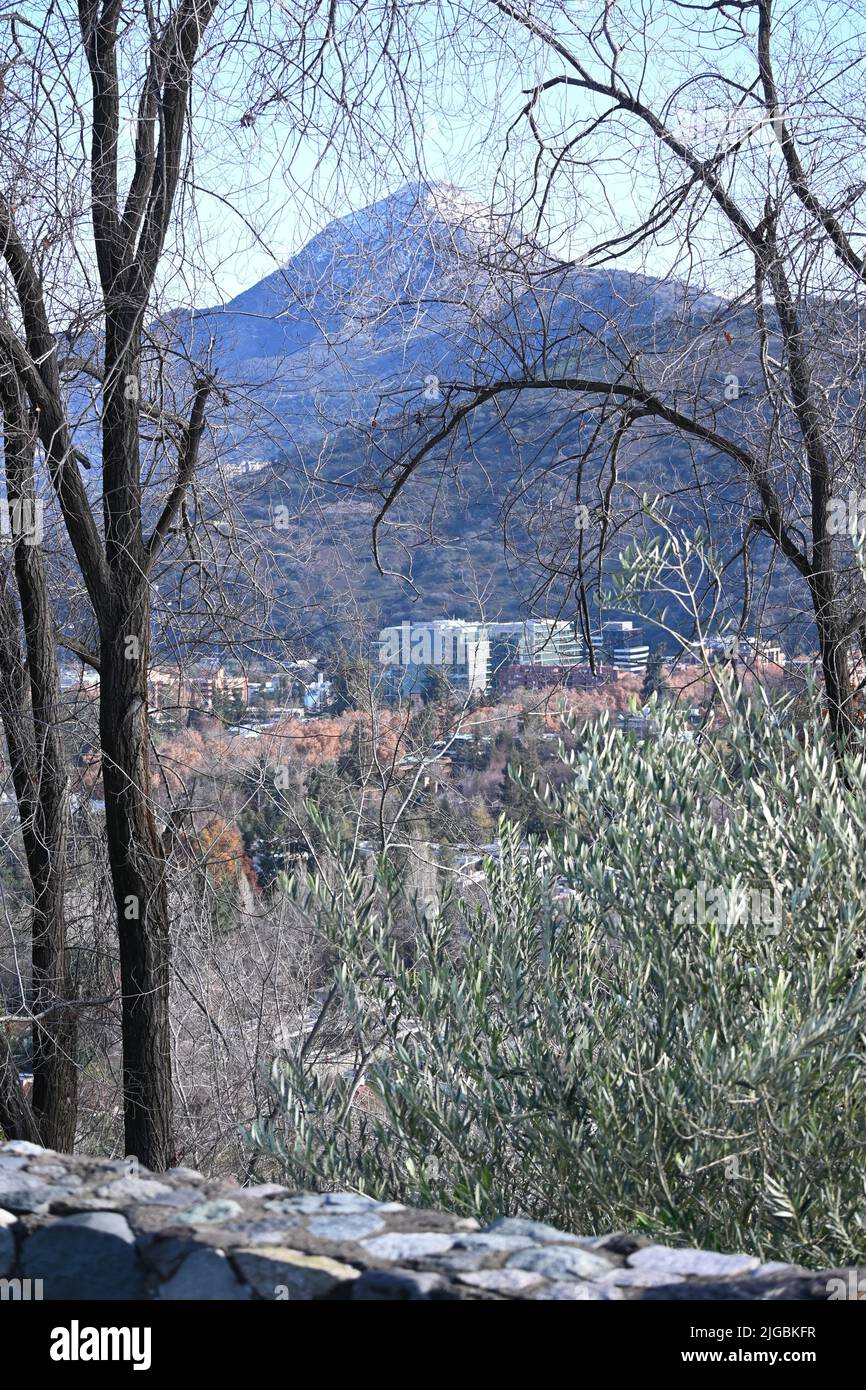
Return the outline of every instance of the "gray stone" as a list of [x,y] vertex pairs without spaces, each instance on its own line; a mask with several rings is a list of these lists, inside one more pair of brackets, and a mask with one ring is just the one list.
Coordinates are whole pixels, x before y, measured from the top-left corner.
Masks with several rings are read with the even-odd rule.
[[188,1256],[169,1280],[161,1286],[158,1296],[160,1300],[231,1300],[236,1301],[249,1300],[252,1295],[250,1287],[240,1283],[230,1262],[222,1251],[209,1248],[197,1250]]
[[653,1243],[647,1236],[635,1236],[621,1232],[610,1234],[593,1238],[580,1244],[586,1244],[588,1248],[604,1251],[606,1253],[622,1257],[627,1256],[644,1247]]
[[196,1224],[216,1224],[224,1222],[243,1214],[243,1207],[237,1202],[228,1198],[218,1198],[199,1203],[183,1212],[171,1214],[171,1223]]
[[[11,1270],[15,1257],[15,1242],[11,1227],[15,1219],[10,1213],[0,1212],[0,1277],[5,1277]],[[9,1222],[3,1219],[8,1216]]]
[[629,1268],[615,1269],[609,1274],[602,1277],[598,1282],[605,1286],[647,1288],[674,1284],[684,1282],[684,1276],[648,1267],[639,1269]]
[[77,1184],[81,1184],[81,1179],[76,1175],[70,1175],[62,1165],[49,1162],[29,1162],[27,1166],[27,1171],[35,1176],[47,1181],[63,1180]]
[[359,1243],[367,1252],[377,1258],[385,1260],[397,1260],[416,1259],[446,1251],[452,1248],[456,1242],[457,1236],[439,1232],[393,1232],[387,1234],[366,1239]]
[[243,1188],[242,1191],[245,1197],[260,1199],[276,1196],[284,1196],[290,1193],[290,1189],[283,1185],[272,1183],[262,1183]]
[[0,1153],[15,1156],[24,1156],[54,1154],[54,1151],[48,1150],[39,1145],[29,1141],[13,1140],[0,1144]]
[[513,1296],[524,1293],[527,1289],[535,1287],[544,1282],[541,1276],[532,1272],[515,1269],[497,1269],[459,1275],[461,1282],[496,1293]]
[[257,1220],[233,1220],[224,1224],[219,1233],[220,1243],[228,1233],[233,1237],[241,1237],[233,1242],[239,1245],[258,1245],[263,1244],[275,1246],[292,1245],[292,1234],[303,1232],[306,1228],[298,1221],[284,1221],[274,1222],[266,1216]]
[[147,1235],[138,1238],[137,1247],[140,1257],[147,1268],[155,1271],[161,1280],[167,1280],[174,1274],[185,1259],[198,1250],[209,1247],[195,1243],[194,1234],[190,1233],[181,1237],[176,1235]]
[[26,1157],[3,1154],[0,1157],[0,1171],[11,1171],[24,1169],[27,1165],[28,1161]]
[[425,1266],[449,1273],[473,1272],[485,1269],[495,1262],[496,1252],[484,1247],[470,1250],[455,1247],[451,1250],[440,1254],[425,1256]]
[[261,1298],[275,1300],[308,1301],[323,1297],[333,1291],[339,1284],[358,1279],[358,1269],[327,1257],[306,1255],[283,1247],[263,1247],[255,1250],[232,1250],[232,1260],[244,1278]]
[[381,1217],[374,1214],[349,1212],[345,1214],[321,1215],[308,1218],[306,1225],[310,1233],[318,1237],[334,1241],[355,1241],[365,1237],[371,1236],[384,1229],[385,1224]]
[[327,1205],[356,1211],[361,1206],[367,1208],[378,1205],[377,1200],[365,1194],[341,1191],[339,1192],[331,1192],[322,1194]]
[[492,1253],[501,1252],[511,1252],[535,1247],[535,1243],[528,1236],[490,1234],[486,1232],[462,1234],[456,1240],[456,1249],[486,1250]]
[[610,1260],[599,1254],[582,1249],[576,1246],[558,1245],[532,1247],[511,1255],[507,1261],[507,1267],[534,1271],[552,1280],[583,1279],[598,1279],[610,1271],[613,1266]]
[[754,1271],[754,1277],[761,1277],[786,1276],[797,1277],[806,1276],[810,1273],[804,1267],[777,1261],[772,1261],[760,1265]]
[[34,1213],[46,1210],[53,1196],[65,1195],[65,1190],[57,1185],[49,1185],[24,1172],[0,1172],[0,1205],[11,1211],[23,1213],[29,1212]]
[[146,1202],[148,1206],[163,1207],[179,1206],[188,1207],[192,1204],[196,1204],[201,1198],[201,1193],[192,1187],[180,1187],[178,1188],[168,1188],[164,1194],[160,1194],[147,1198]]
[[325,1197],[321,1194],[297,1194],[283,1199],[276,1198],[267,1202],[269,1213],[293,1215],[321,1212],[325,1206]]
[[366,1195],[340,1192],[323,1194],[325,1208],[338,1208],[342,1211],[351,1212],[358,1212],[375,1210],[381,1212],[394,1212],[406,1210],[402,1204],[394,1202],[383,1203]]
[[715,1252],[673,1248],[660,1245],[652,1245],[639,1250],[627,1258],[628,1267],[644,1270],[651,1269],[654,1273],[719,1279],[748,1274],[757,1269],[759,1262],[756,1258],[744,1255],[728,1255]]
[[132,1202],[145,1202],[162,1197],[173,1197],[173,1189],[168,1185],[153,1179],[145,1179],[137,1177],[126,1177],[100,1186],[96,1189],[95,1196]]
[[428,1300],[437,1296],[447,1296],[447,1285],[439,1275],[396,1268],[391,1270],[375,1270],[365,1271],[352,1286],[351,1294],[352,1300],[381,1301],[402,1300],[415,1301]]
[[166,1170],[165,1176],[176,1177],[184,1181],[204,1181],[204,1176],[199,1171],[189,1167],[178,1166]]
[[595,1283],[559,1281],[543,1285],[541,1289],[529,1296],[538,1301],[608,1301],[621,1300],[624,1296],[618,1288],[603,1287]]
[[514,1236],[525,1237],[527,1241],[552,1242],[559,1244],[580,1244],[579,1238],[546,1224],[522,1218],[502,1217],[495,1220],[484,1228],[484,1233],[492,1233],[504,1236]]
[[122,1204],[105,1198],[90,1198],[85,1196],[71,1195],[52,1199],[49,1205],[49,1213],[53,1215],[66,1216],[91,1211],[122,1211]]
[[137,1257],[133,1233],[123,1216],[109,1212],[97,1212],[61,1218],[28,1237],[23,1246],[21,1264],[24,1276],[44,1280],[45,1298],[52,1299],[120,1300],[141,1298],[143,1293],[141,1268]]
[[732,1278],[721,1280],[684,1279],[678,1285],[668,1284],[643,1290],[640,1295],[643,1301],[792,1301],[828,1301],[827,1279],[823,1274],[800,1279]]

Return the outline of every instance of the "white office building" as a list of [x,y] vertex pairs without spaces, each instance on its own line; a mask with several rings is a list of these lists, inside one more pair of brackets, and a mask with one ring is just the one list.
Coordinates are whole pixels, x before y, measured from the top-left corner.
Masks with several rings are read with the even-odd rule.
[[430,668],[439,668],[455,689],[482,694],[490,683],[490,642],[486,626],[458,619],[437,619],[422,622],[404,622],[381,630],[378,641],[378,659],[392,684],[397,685],[404,694],[420,690]]
[[513,654],[513,665],[574,666],[582,663],[585,658],[583,640],[575,632],[574,623],[565,620],[547,619],[528,619],[509,622],[489,623],[487,627],[495,659],[497,651],[510,647]]
[[[480,623],[453,618],[411,622],[407,621],[380,630],[377,645],[378,662],[390,687],[404,695],[421,692],[431,669],[440,669],[456,690],[481,693],[488,689],[497,672],[510,666],[545,667],[575,667],[588,662],[588,651],[580,635],[576,634],[573,622],[559,619],[531,619],[503,622]],[[601,632],[591,634],[596,660],[613,664],[618,669],[638,673],[645,672],[650,653],[641,630],[629,621],[604,623]]]

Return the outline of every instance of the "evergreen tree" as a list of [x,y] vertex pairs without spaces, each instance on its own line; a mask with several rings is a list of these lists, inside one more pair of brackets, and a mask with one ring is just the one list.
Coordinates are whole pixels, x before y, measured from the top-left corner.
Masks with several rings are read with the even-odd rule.
[[662,647],[658,646],[653,649],[649,657],[640,694],[641,701],[646,704],[654,694],[660,698],[669,694],[669,688],[664,678],[664,653]]
[[439,720],[438,713],[432,703],[426,701],[412,713],[407,731],[409,743],[412,749],[428,749],[439,736]]
[[425,704],[433,704],[447,708],[450,702],[452,693],[449,681],[442,667],[430,665],[426,667],[421,687],[421,696]]
[[533,779],[541,781],[541,765],[537,742],[533,739],[518,742],[514,747],[511,760],[505,767],[500,788],[500,802],[503,813],[510,819],[520,823],[526,833],[540,834],[544,827],[543,812],[532,790]]
[[369,731],[365,726],[363,719],[358,719],[353,727],[348,748],[338,758],[336,764],[336,772],[339,778],[356,786],[362,785],[370,769],[372,762],[372,745]]

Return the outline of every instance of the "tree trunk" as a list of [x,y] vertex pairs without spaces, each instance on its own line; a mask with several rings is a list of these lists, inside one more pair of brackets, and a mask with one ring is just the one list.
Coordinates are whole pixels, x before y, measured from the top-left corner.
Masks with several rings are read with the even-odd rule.
[[107,342],[105,407],[103,418],[103,472],[106,555],[111,583],[101,622],[100,665],[100,728],[108,849],[117,917],[121,974],[125,1150],[153,1171],[170,1167],[173,1160],[171,1047],[169,1013],[170,939],[164,850],[154,814],[150,778],[146,675],[149,655],[150,595],[141,522],[138,422],[138,363],[127,345],[138,340],[140,326],[118,313]]
[[122,995],[123,1084],[126,1152],[156,1171],[172,1165],[172,1094],[169,1020],[168,1016],[170,951],[164,855],[153,812],[150,792],[145,697],[139,664],[124,655],[130,638],[142,641],[141,623],[129,617],[116,620],[114,633],[104,635],[101,650],[100,721],[108,850],[117,916]]
[[[33,736],[23,663],[10,646],[10,636],[17,638],[17,614],[8,594],[3,595],[0,646],[0,707],[32,893],[32,973],[29,1009],[40,1021],[33,1024],[33,1087],[32,1108],[44,1145],[60,1151],[73,1151],[77,1113],[76,1021],[73,1011],[54,1010],[58,1000],[71,1001],[74,991],[68,970],[64,913],[66,834],[68,791],[65,780],[59,785],[49,757],[40,764],[40,751]],[[37,768],[42,774],[36,786]]]
[[77,1025],[74,1011],[56,1007],[74,997],[67,956],[65,913],[66,862],[69,815],[69,784],[61,733],[61,695],[53,619],[38,532],[33,471],[34,449],[22,394],[7,378],[2,388],[6,482],[14,533],[14,566],[26,647],[26,671],[21,657],[18,633],[18,614],[6,579],[2,600],[0,652],[4,661],[0,705],[32,894],[32,971],[30,1006],[33,1016],[33,1114],[44,1144],[62,1152],[74,1148],[77,1113],[78,1072],[76,1055]]
[[0,1133],[7,1140],[17,1139],[42,1144],[44,1140],[37,1125],[30,1105],[24,1093],[5,1030],[0,1025]]
[[856,728],[853,717],[852,685],[849,658],[850,638],[846,637],[842,626],[835,616],[834,575],[822,570],[812,575],[810,587],[816,623],[824,684],[828,719],[834,750],[837,758],[843,758],[850,745]]

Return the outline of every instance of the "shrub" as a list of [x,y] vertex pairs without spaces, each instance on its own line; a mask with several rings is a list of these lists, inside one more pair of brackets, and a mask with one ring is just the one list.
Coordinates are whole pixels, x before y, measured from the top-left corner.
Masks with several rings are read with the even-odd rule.
[[[866,1253],[863,946],[866,915],[866,763],[858,751],[837,769],[817,716],[796,728],[766,703],[734,700],[726,727],[696,736],[674,710],[660,710],[655,734],[639,743],[601,721],[586,733],[579,752],[561,752],[570,774],[557,796],[555,827],[527,845],[515,825],[500,824],[500,860],[487,863],[483,906],[446,901],[436,917],[421,920],[410,949],[390,929],[400,889],[386,863],[371,882],[345,861],[338,884],[316,884],[306,900],[335,953],[337,995],[350,1021],[357,1065],[351,1078],[299,1054],[274,1063],[277,1119],[254,1127],[253,1138],[299,1186],[351,1188],[380,1197],[443,1207],[484,1219],[502,1213],[530,1215],[579,1232],[642,1231],[660,1239],[822,1265],[855,1260]],[[375,1105],[353,1104],[362,1068]]]

